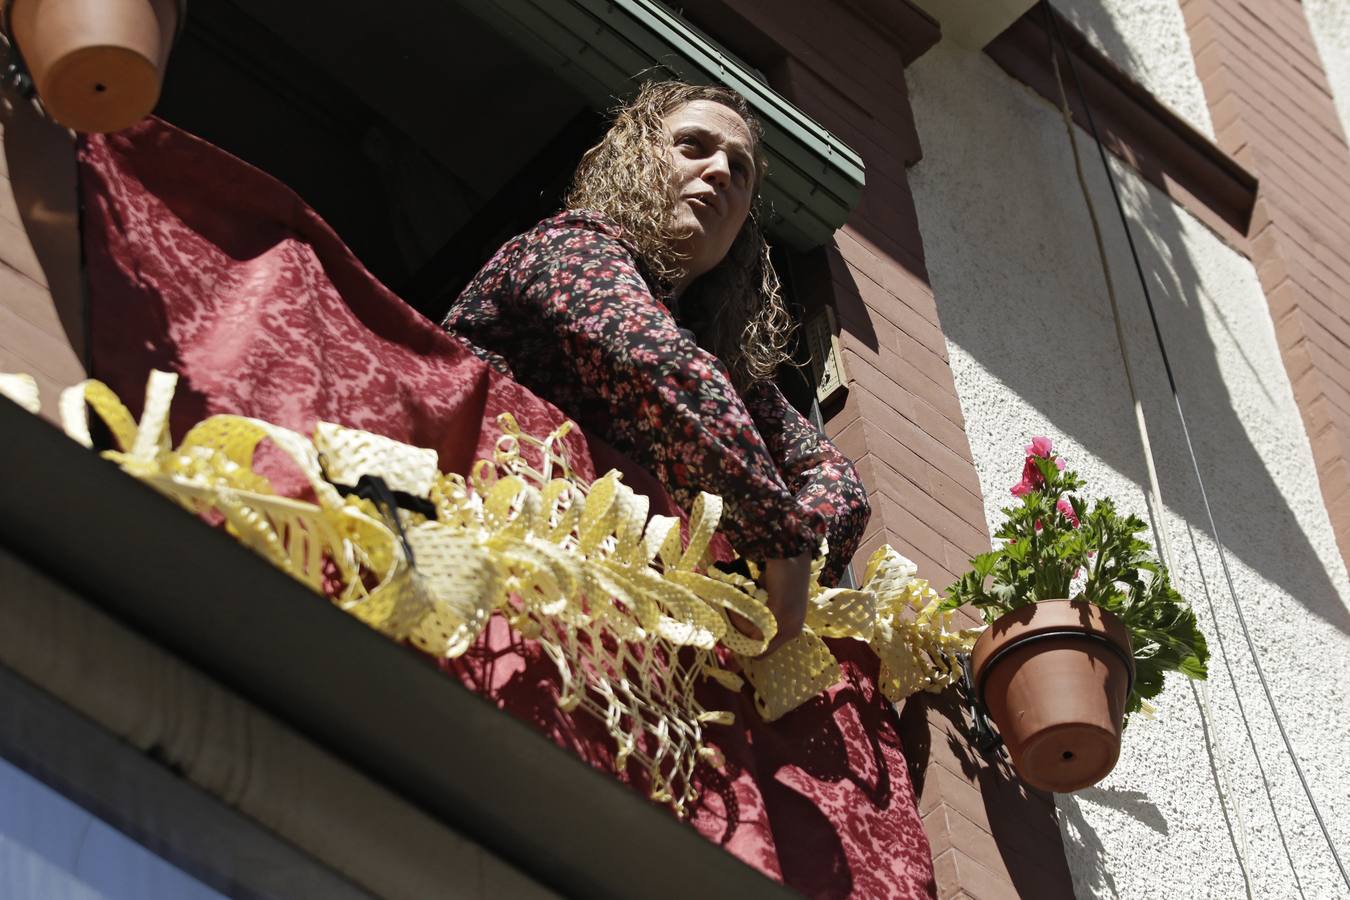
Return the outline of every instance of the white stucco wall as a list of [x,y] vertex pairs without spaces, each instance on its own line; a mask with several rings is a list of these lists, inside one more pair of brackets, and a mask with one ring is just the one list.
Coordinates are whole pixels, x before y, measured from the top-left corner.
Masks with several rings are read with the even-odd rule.
[[1307,19],[1325,71],[1331,86],[1333,96],[1344,133],[1350,133],[1350,3],[1345,0],[1303,0],[1302,7]]
[[[924,155],[910,174],[927,261],[991,527],[1020,473],[1023,446],[1031,435],[1048,434],[1097,495],[1110,495],[1124,508],[1147,516],[1145,468],[1091,232],[1059,113],[979,54],[943,44],[930,51],[906,73]],[[1275,700],[1338,845],[1350,849],[1350,780],[1344,773],[1350,728],[1350,585],[1321,498],[1308,441],[1280,357],[1268,311],[1252,265],[1160,193],[1117,166],[1237,592],[1253,632]],[[1306,898],[1345,897],[1341,882],[1282,746],[1238,628],[1123,235],[1095,150],[1082,130],[1079,135],[1122,304],[1159,470],[1180,589],[1193,602],[1211,645],[1211,680],[1199,690],[1178,675],[1170,680],[1153,721],[1137,717],[1127,730],[1120,765],[1102,784],[1057,800],[1070,865],[1080,897],[1279,897],[1299,896],[1237,705],[1241,697]],[[1218,797],[1213,769],[1226,784],[1231,826]],[[1207,695],[1212,717],[1209,735],[1201,712]],[[1206,604],[1207,583],[1217,614]]]
[[[1214,133],[1210,112],[1195,71],[1191,46],[1178,0],[1053,0],[1053,5],[1099,49],[1156,97],[1205,135],[1213,139]],[[1325,0],[1332,3],[1342,3],[1346,0]]]

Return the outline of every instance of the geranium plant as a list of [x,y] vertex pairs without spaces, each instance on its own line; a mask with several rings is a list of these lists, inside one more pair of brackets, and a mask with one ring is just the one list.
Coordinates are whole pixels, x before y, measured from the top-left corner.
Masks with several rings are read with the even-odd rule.
[[1110,611],[1122,621],[1129,632],[1136,670],[1125,713],[1151,709],[1146,702],[1162,690],[1164,672],[1177,671],[1197,680],[1207,677],[1208,648],[1193,611],[1173,587],[1163,564],[1154,556],[1150,544],[1140,537],[1149,526],[1135,515],[1122,515],[1108,497],[1091,503],[1076,494],[1085,484],[1054,451],[1050,439],[1036,436],[1027,447],[1021,480],[1010,491],[1020,502],[1002,510],[1006,520],[996,532],[997,549],[971,559],[972,568],[948,589],[947,605],[953,608],[967,603],[977,607],[990,624],[1003,615],[1033,602],[1060,599],[1088,601]]

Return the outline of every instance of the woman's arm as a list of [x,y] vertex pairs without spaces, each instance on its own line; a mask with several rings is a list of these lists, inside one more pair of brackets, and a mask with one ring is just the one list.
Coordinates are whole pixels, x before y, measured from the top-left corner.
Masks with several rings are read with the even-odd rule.
[[860,542],[870,515],[870,506],[865,489],[852,463],[813,425],[795,410],[774,383],[761,382],[747,392],[745,403],[788,485],[800,503],[820,513],[828,524],[829,555],[820,579],[826,584],[836,584]]
[[[543,330],[556,344],[563,367],[543,384],[525,383],[647,467],[685,509],[701,489],[720,495],[726,503],[723,530],[740,554],[756,560],[785,559],[814,554],[827,527],[824,514],[791,491],[721,363],[680,334],[670,313],[652,295],[611,226],[582,217],[552,220],[522,241],[509,264],[513,284],[504,307],[526,328]],[[522,365],[512,362],[519,377]]]

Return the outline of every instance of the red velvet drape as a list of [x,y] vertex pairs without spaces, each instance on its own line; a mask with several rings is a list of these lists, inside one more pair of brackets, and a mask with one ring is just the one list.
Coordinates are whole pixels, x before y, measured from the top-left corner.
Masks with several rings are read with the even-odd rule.
[[[472,460],[493,450],[498,412],[511,411],[528,434],[545,435],[565,418],[557,409],[491,369],[377,282],[322,220],[285,186],[222,151],[153,118],[119,135],[86,138],[79,153],[93,371],[134,408],[152,367],[182,375],[172,418],[175,439],[207,415],[224,412],[253,416],[308,434],[321,418],[438,450],[442,469],[466,472]],[[758,721],[748,694],[734,695],[711,683],[701,688],[707,707],[735,711],[737,725],[714,729],[714,741],[727,758],[726,770],[701,772],[702,797],[690,819],[695,828],[755,867],[813,897],[925,897],[934,891],[932,867],[892,712],[875,686],[877,662],[865,645],[847,641],[834,644],[846,672],[841,685],[770,726]],[[612,771],[610,740],[598,724],[557,710],[554,669],[535,646],[512,636],[497,620],[477,648],[444,669],[596,766]],[[600,442],[577,436],[567,446],[579,476],[589,479],[616,464],[653,495],[653,509],[670,511],[670,503],[653,479]],[[271,473],[279,490],[300,491],[301,485],[280,467]]]

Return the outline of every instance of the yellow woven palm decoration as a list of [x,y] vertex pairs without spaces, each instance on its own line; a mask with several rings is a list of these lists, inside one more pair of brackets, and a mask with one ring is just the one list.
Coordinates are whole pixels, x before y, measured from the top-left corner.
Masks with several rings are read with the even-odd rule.
[[[873,554],[860,589],[821,588],[815,563],[804,632],[766,658],[758,658],[776,632],[776,624],[754,580],[709,566],[709,545],[721,515],[721,498],[703,493],[691,511],[687,545],[677,519],[649,514],[649,502],[610,472],[589,485],[574,477],[560,446],[571,422],[541,439],[523,434],[510,415],[499,417],[502,434],[492,460],[479,460],[468,477],[438,472],[436,453],[360,431],[320,422],[312,438],[248,417],[215,415],[191,429],[177,448],[171,448],[167,422],[176,376],[154,372],[139,424],[107,387],[93,380],[67,390],[60,401],[68,435],[90,447],[86,408],[92,407],[108,426],[118,449],[104,453],[125,470],[200,515],[216,516],[237,539],[371,627],[437,656],[455,658],[472,646],[495,613],[502,615],[519,634],[537,642],[558,669],[560,707],[597,717],[614,741],[616,769],[640,764],[654,797],[682,813],[696,795],[691,774],[700,758],[720,766],[717,751],[705,741],[705,726],[732,722],[730,712],[704,709],[694,697],[694,685],[704,677],[738,690],[743,681],[719,664],[718,652],[736,654],[762,716],[771,721],[836,684],[842,672],[822,637],[868,641],[881,660],[881,690],[893,703],[919,690],[939,690],[959,677],[954,654],[970,649],[974,634],[951,629],[951,614],[938,611],[938,596],[889,545]],[[314,492],[313,504],[278,496],[251,464],[261,442],[269,441],[295,463]],[[338,490],[377,475],[393,490],[428,500],[435,516],[385,508]],[[762,636],[752,639],[729,624],[729,610],[752,622]],[[0,389],[23,384],[0,375]]]

